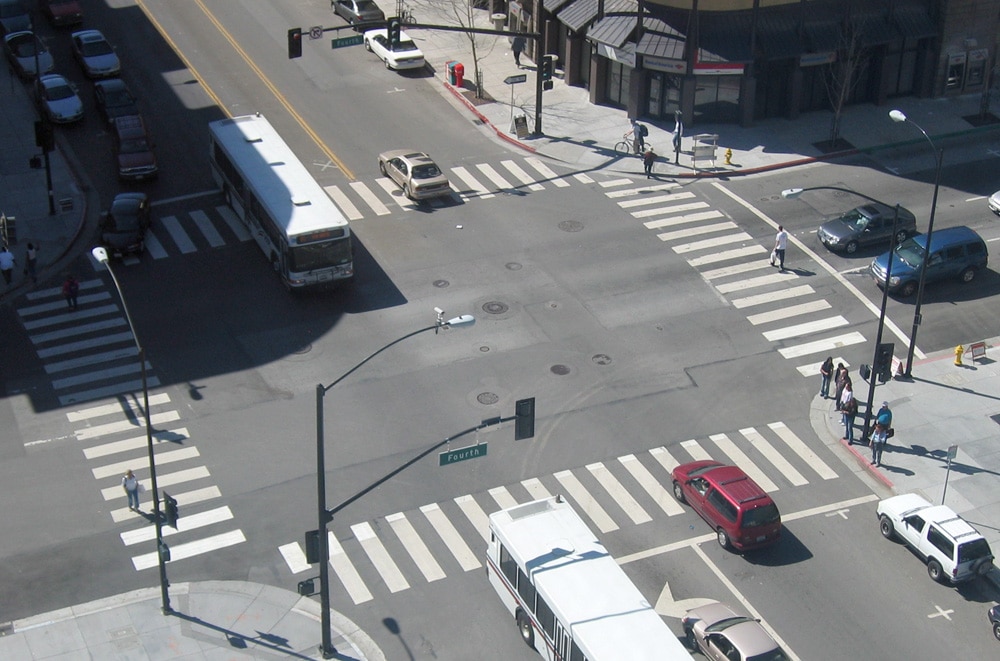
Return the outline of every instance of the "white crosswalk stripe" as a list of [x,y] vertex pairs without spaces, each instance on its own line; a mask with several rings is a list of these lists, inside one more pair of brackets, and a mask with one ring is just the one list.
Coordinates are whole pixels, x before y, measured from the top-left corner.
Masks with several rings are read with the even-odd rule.
[[420,507],[421,511],[465,572],[481,567],[480,563],[476,555],[469,547],[455,528],[436,503]]
[[791,358],[832,351],[851,345],[865,342],[865,337],[856,331],[850,333],[814,341],[790,347],[779,349],[779,353],[786,358]]
[[799,486],[806,484],[807,482],[800,472],[778,451],[758,432],[753,428],[740,429],[740,434],[744,436],[756,450],[760,453],[794,485]]
[[694,461],[708,460],[712,458],[710,454],[703,448],[697,440],[691,439],[682,442],[680,445],[685,449]]
[[516,506],[517,502],[505,487],[497,487],[489,490],[488,492],[498,504],[500,509],[506,509]]
[[386,517],[386,519],[415,564],[429,583],[444,578],[445,574],[404,513],[396,513]]
[[838,315],[837,316],[821,319],[785,327],[771,331],[764,332],[763,335],[768,341],[776,341],[800,336],[849,325],[849,321],[842,316]]
[[489,537],[489,529],[488,518],[478,504],[471,495],[467,495],[454,498],[455,502],[480,534],[484,541],[488,541]]
[[[235,530],[195,540],[191,542],[170,546],[171,558],[171,563],[245,542],[246,538],[241,530]],[[158,565],[157,551],[133,557],[132,561],[136,570],[148,569]]]
[[485,187],[464,167],[458,166],[451,170],[468,188],[471,193],[467,191],[462,191],[463,198],[468,199],[472,198],[481,199],[487,199],[495,197],[495,194],[491,192]]
[[751,307],[767,303],[779,301],[815,293],[814,289],[809,285],[800,285],[794,287],[764,294],[758,294],[744,298],[736,299],[730,301],[735,308],[740,309],[747,307]]
[[530,190],[535,191],[541,191],[545,189],[543,185],[536,183],[535,179],[515,162],[511,160],[505,160],[500,162],[511,174]]
[[367,185],[362,182],[351,182],[350,187],[375,214],[380,216],[388,215],[392,212],[382,203],[378,197]]
[[523,481],[522,484],[534,501],[551,497],[551,494],[537,478],[530,478]]
[[605,510],[582,484],[570,470],[557,472],[554,476],[563,486],[579,508],[583,512],[591,519],[601,532],[605,533],[617,530],[618,526]]
[[175,244],[182,253],[189,253],[194,252],[198,249],[183,228],[178,220],[175,216],[165,216],[160,219],[160,223],[167,232]]
[[509,182],[494,168],[489,164],[482,163],[480,164],[476,164],[476,167],[498,190],[508,190],[515,187]]
[[809,302],[776,309],[768,312],[748,316],[747,319],[752,325],[764,324],[782,320],[801,315],[824,310],[831,307],[829,303],[823,299],[818,299]]
[[585,466],[624,511],[634,524],[639,524],[651,521],[651,517],[602,463],[596,463]]
[[391,593],[396,592],[409,588],[409,584],[367,521],[351,526],[351,530]]
[[225,241],[214,226],[206,213],[201,210],[192,210],[189,215],[195,223],[197,227],[211,247],[219,247],[225,245]]
[[311,569],[311,565],[307,561],[305,553],[299,543],[296,542],[283,545],[279,547],[279,553],[281,554],[290,570],[294,574],[300,573]]
[[765,491],[770,493],[778,490],[778,486],[760,469],[750,459],[726,434],[717,434],[709,437],[726,456],[733,465],[741,466],[748,475]]
[[669,516],[683,513],[683,509],[669,491],[664,488],[635,456],[630,454],[618,458],[619,462],[626,468],[636,481],[662,510]]
[[347,556],[343,548],[332,532],[328,532],[328,538],[329,560],[331,567],[342,583],[355,604],[359,604],[370,601],[373,597],[351,561]]
[[362,219],[363,215],[357,208],[348,196],[336,185],[332,185],[324,188],[331,199],[349,221],[354,221]]
[[239,218],[235,212],[229,206],[216,206],[215,209],[231,232],[235,235],[240,242],[245,242],[251,240],[252,236],[244,223]]
[[775,422],[768,425],[791,450],[806,461],[824,480],[836,479],[837,474],[824,462],[800,439],[783,423],[779,422]]
[[555,172],[539,159],[535,157],[529,157],[525,159],[528,164],[542,175],[546,181],[551,183],[558,187],[569,187],[570,183],[559,177]]

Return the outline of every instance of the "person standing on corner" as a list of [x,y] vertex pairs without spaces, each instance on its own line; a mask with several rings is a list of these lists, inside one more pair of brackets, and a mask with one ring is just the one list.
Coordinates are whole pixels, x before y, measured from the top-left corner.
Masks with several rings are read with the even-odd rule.
[[834,365],[832,357],[828,356],[822,364],[820,368],[821,384],[820,395],[825,401],[829,396],[829,391],[834,369]]
[[884,426],[880,423],[876,423],[871,439],[871,443],[872,457],[871,464],[877,466],[881,466],[881,459],[887,440],[887,434],[888,428]]
[[681,110],[675,110],[675,126],[673,130],[673,136],[672,140],[675,153],[675,164],[679,164],[679,157],[682,147],[683,128],[682,115]]
[[644,168],[647,179],[651,177],[652,169],[656,159],[656,155],[651,146],[648,146],[645,151],[643,156]]
[[787,243],[787,233],[783,228],[783,226],[779,225],[777,235],[776,233],[774,251],[778,261],[779,271],[785,271],[785,255]]
[[842,404],[841,405],[842,419],[845,426],[845,435],[844,439],[849,445],[853,445],[854,428],[854,424],[858,409],[857,401],[853,394],[850,379],[848,379],[841,397]]
[[522,53],[525,49],[526,42],[524,36],[515,36],[512,41],[512,50],[516,65],[519,69],[521,67],[520,58]]
[[0,271],[7,287],[11,285],[12,281],[13,271],[15,264],[15,256],[9,251],[7,246],[3,245],[2,250],[0,250]]
[[33,284],[37,284],[37,256],[38,248],[35,247],[33,243],[29,242],[26,249],[26,258],[25,275],[30,278]]
[[122,486],[127,495],[128,501],[128,509],[134,511],[140,511],[139,502],[139,481],[134,475],[132,470],[128,469],[122,479]]
[[840,401],[844,388],[849,378],[849,372],[846,366],[842,363],[838,363],[835,373],[834,381],[836,388],[834,397],[837,410],[839,411],[841,406]]
[[892,424],[893,415],[887,401],[883,401],[881,407],[876,415],[876,423],[882,425],[887,432],[891,428]]
[[72,274],[67,276],[62,288],[62,292],[66,300],[70,310],[76,310],[78,306],[77,302],[79,287],[79,283]]

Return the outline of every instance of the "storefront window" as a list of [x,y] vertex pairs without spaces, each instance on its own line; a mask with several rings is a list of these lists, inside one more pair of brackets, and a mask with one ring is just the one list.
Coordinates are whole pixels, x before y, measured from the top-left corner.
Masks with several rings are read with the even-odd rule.
[[694,110],[696,123],[732,123],[738,121],[740,83],[742,76],[725,76],[703,75],[697,77]]
[[649,71],[647,96],[648,94],[647,114],[651,117],[673,118],[675,110],[680,109],[680,77],[656,71]]
[[611,106],[622,108],[627,108],[628,101],[630,77],[632,68],[619,62],[609,61],[606,95],[606,103]]

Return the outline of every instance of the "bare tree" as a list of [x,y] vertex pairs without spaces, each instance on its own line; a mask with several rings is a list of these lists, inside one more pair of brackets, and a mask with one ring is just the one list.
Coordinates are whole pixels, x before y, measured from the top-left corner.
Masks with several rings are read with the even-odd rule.
[[840,39],[839,60],[831,65],[826,82],[828,96],[833,114],[829,140],[831,145],[835,145],[839,140],[844,108],[852,96],[868,65],[869,50],[864,42],[865,32],[871,17],[863,14],[852,14],[844,23]]
[[[493,28],[488,12],[476,7],[479,3],[468,0],[420,0],[420,4],[430,8],[432,14],[438,15],[444,24],[465,28]],[[483,58],[491,54],[498,41],[497,37],[466,32],[462,32],[470,44],[473,65],[472,78],[474,83],[475,97],[480,100],[485,97],[482,70],[479,64]],[[397,1],[402,5],[402,0]]]

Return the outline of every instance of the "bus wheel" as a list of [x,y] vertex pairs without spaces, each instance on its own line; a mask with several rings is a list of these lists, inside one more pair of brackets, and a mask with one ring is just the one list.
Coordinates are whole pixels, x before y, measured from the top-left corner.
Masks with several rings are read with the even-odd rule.
[[517,625],[523,640],[530,648],[534,649],[534,636],[533,627],[530,619],[522,610],[518,609],[516,616]]

